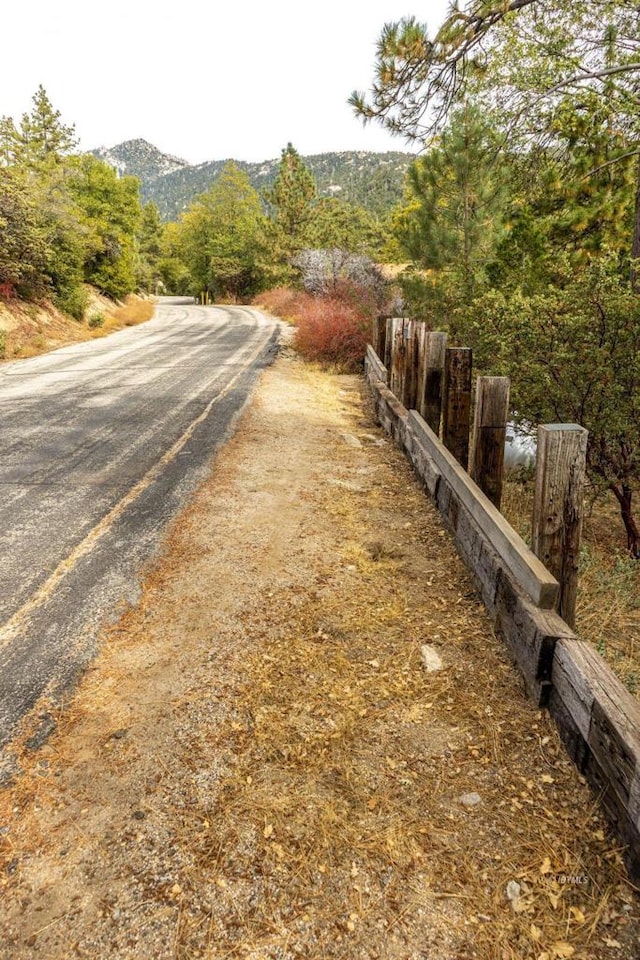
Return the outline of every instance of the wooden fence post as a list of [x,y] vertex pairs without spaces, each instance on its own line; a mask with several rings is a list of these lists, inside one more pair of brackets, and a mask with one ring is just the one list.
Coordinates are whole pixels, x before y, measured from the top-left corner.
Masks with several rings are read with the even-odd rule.
[[372,326],[371,345],[382,363],[384,364],[384,360],[386,336],[386,328],[387,322],[386,318],[379,316],[373,317]]
[[379,316],[374,316],[371,322],[371,331],[369,341],[373,349],[377,352],[377,346],[379,339],[379,329],[381,321]]
[[377,323],[378,323],[377,330],[377,341],[374,345],[377,355],[384,364],[385,349],[386,347],[386,318],[380,318],[379,316]]
[[473,451],[471,463],[471,477],[496,507],[500,509],[503,482],[504,456],[507,423],[509,411],[509,400],[510,382],[508,377],[487,377],[477,378],[474,420]]
[[385,341],[384,356],[379,356],[388,372],[390,378],[392,366],[392,360],[394,337],[394,328],[395,318],[387,318],[385,325]]
[[468,469],[471,383],[472,365],[472,350],[468,348],[446,348],[445,355],[442,425],[442,441],[464,468]]
[[550,424],[538,426],[535,500],[534,505],[532,547],[534,552],[560,584],[558,613],[573,628],[575,621],[580,543],[583,513],[583,497],[588,431],[577,424]]
[[435,434],[439,436],[442,407],[443,379],[445,360],[445,353],[447,336],[445,332],[425,332],[421,351],[420,376],[418,387],[417,409]]
[[405,355],[404,330],[404,324],[405,322],[403,318],[394,318],[392,329],[392,348],[390,378],[390,388],[392,393],[400,400],[404,385]]
[[413,320],[405,320],[403,333],[405,350],[404,359],[404,376],[402,394],[399,398],[406,409],[414,409],[416,405],[418,366],[417,348],[418,344],[418,322]]

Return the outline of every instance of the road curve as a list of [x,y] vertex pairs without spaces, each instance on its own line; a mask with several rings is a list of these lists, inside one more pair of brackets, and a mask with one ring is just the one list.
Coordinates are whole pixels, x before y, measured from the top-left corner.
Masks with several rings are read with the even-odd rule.
[[0,746],[8,742],[18,722],[44,695],[58,697],[94,655],[98,630],[123,600],[135,600],[139,567],[152,555],[165,527],[203,476],[214,451],[226,439],[259,371],[275,354],[278,332],[277,322],[247,307],[199,307],[178,298],[163,298],[152,320],[101,339],[76,344],[36,358],[4,364],[0,374]]

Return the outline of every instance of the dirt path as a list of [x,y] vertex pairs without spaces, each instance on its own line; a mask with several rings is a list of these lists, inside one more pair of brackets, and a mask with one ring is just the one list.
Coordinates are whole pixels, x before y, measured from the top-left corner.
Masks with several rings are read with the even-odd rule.
[[529,705],[438,519],[400,456],[374,425],[361,380],[316,372],[286,353],[267,372],[239,428],[167,540],[163,555],[145,579],[141,601],[107,634],[102,653],[68,705],[57,711],[57,729],[38,752],[21,749],[22,777],[0,793],[0,954],[4,960],[23,958],[177,958],[467,960],[474,958],[632,958],[640,955],[640,911],[587,790],[565,757],[548,720]]

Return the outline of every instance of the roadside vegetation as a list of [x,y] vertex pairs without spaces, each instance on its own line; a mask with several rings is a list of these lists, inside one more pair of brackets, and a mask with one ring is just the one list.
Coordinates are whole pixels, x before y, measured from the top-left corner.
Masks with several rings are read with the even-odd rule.
[[[436,35],[412,17],[384,27],[380,37],[374,81],[368,94],[354,93],[351,103],[364,122],[377,122],[424,147],[409,171],[404,203],[395,210],[387,255],[406,266],[399,276],[406,312],[448,332],[452,344],[472,346],[477,372],[510,376],[514,416],[528,422],[577,422],[588,428],[588,504],[577,629],[606,656],[633,692],[638,688],[640,533],[634,510],[640,472],[640,30],[635,5],[618,0],[488,2],[469,0],[452,11]],[[509,483],[503,512],[528,537],[531,482]]]
[[77,152],[74,127],[66,125],[41,86],[33,97],[32,110],[17,122],[8,116],[0,119],[0,302],[10,310],[23,305],[51,303],[55,309],[81,323],[89,320],[93,310],[93,329],[99,328],[92,305],[94,292],[115,302],[137,292],[154,292],[155,265],[160,253],[161,224],[154,206],[141,207],[138,181],[132,177],[119,177],[116,171],[95,157]]

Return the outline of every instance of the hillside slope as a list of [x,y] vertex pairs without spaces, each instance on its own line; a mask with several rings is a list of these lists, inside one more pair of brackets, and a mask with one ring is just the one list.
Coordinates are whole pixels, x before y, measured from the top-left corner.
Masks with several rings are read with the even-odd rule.
[[[156,203],[164,220],[176,219],[197,194],[204,192],[220,174],[227,160],[214,160],[194,166],[177,157],[163,153],[145,140],[137,139],[122,143],[112,148],[98,148],[92,153],[114,166],[120,173],[137,176],[141,182],[141,191],[144,202],[152,201]],[[376,214],[383,214],[401,199],[406,171],[413,158],[412,154],[400,152],[378,153],[359,151],[350,151],[309,156],[302,158],[315,177],[320,196],[335,196],[347,201],[360,204]],[[271,184],[277,173],[279,158],[256,163],[236,161],[238,167],[246,172],[254,188],[259,191]]]

